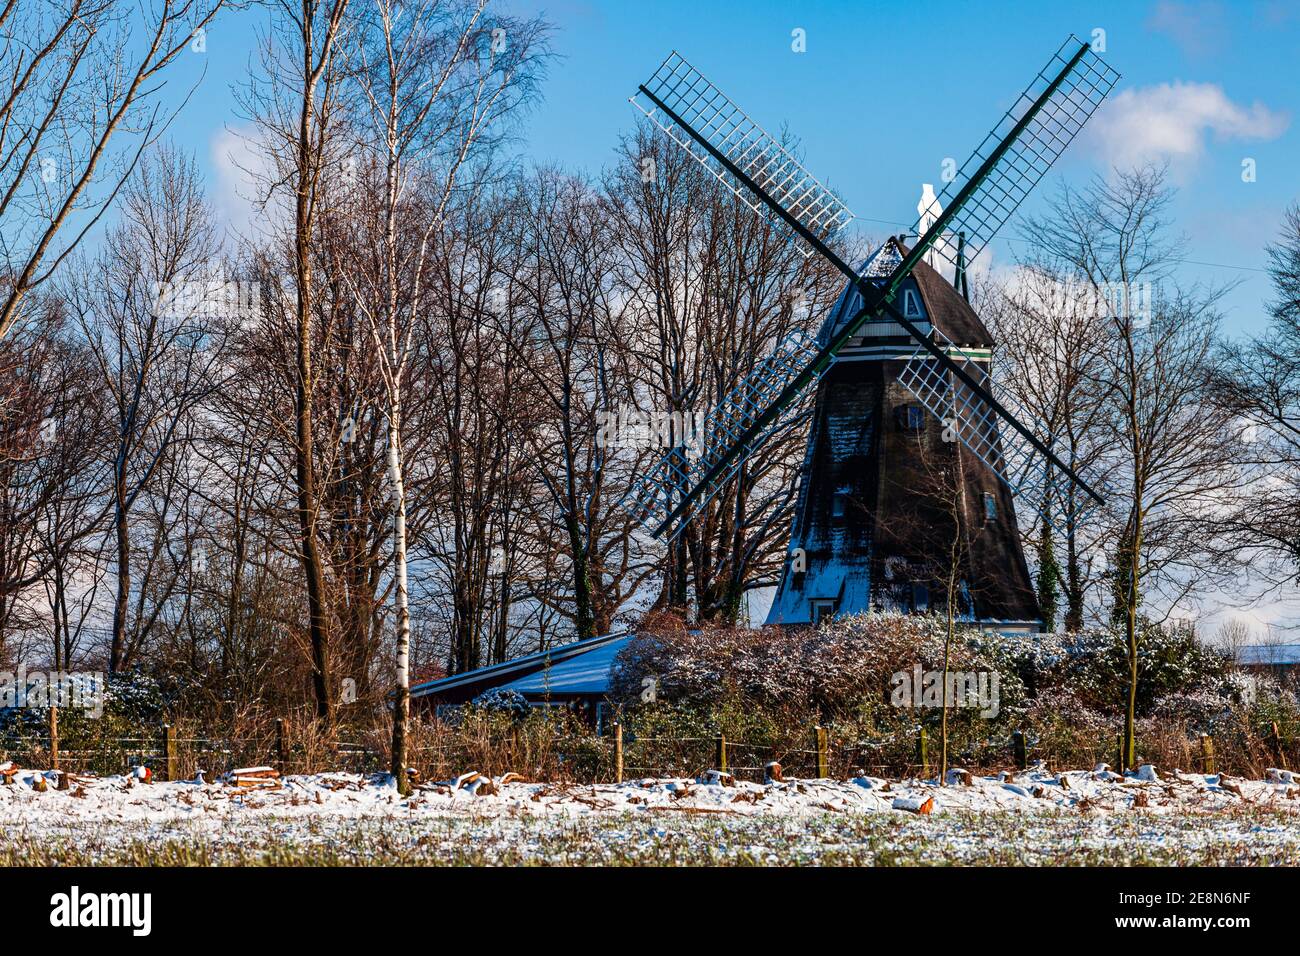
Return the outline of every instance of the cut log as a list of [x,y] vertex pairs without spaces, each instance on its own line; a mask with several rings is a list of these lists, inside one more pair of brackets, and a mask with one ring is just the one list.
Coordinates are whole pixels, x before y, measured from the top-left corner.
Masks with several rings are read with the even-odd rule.
[[924,815],[930,814],[934,806],[933,796],[898,796],[892,803],[892,808]]
[[776,761],[772,761],[764,766],[764,779],[766,783],[780,782],[784,782],[784,778],[782,774],[782,767],[780,763]]

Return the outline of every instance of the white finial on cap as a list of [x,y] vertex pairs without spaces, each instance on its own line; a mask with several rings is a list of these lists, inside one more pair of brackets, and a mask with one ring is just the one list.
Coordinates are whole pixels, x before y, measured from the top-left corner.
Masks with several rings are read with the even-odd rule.
[[[922,193],[917,208],[919,218],[917,227],[918,239],[926,234],[943,212],[942,208],[934,191],[933,185],[929,183],[922,183]],[[927,250],[924,259],[930,266],[937,269],[943,259],[942,250],[946,248],[946,243],[940,237]]]

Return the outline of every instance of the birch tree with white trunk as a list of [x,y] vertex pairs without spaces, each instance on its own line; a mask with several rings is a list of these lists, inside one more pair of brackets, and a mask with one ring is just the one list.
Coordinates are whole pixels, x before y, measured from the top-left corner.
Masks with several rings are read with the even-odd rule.
[[492,127],[526,98],[543,54],[545,28],[539,23],[489,18],[486,0],[375,0],[358,29],[355,78],[359,95],[355,119],[365,165],[344,179],[342,208],[351,208],[361,228],[379,232],[380,257],[369,274],[350,263],[335,264],[372,331],[385,391],[389,474],[392,492],[396,668],[391,770],[402,793],[408,792],[406,740],[410,697],[410,625],[406,496],[402,441],[404,390],[413,350],[414,319],[425,306],[426,271],[449,208],[477,154],[490,148]]

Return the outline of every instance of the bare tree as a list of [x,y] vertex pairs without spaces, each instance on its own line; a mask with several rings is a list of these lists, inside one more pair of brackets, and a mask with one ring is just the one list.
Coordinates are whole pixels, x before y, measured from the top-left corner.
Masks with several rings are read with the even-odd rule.
[[[803,258],[784,234],[726,193],[668,138],[646,126],[623,142],[606,184],[622,243],[627,337],[638,355],[638,396],[656,412],[691,420],[715,407],[789,334],[812,331],[842,287],[842,278],[819,257]],[[659,605],[684,608],[692,585],[701,618],[737,619],[746,591],[775,583],[804,447],[806,416],[795,415],[792,423],[739,471],[668,548],[664,586]],[[678,456],[693,454],[683,446]]]
[[[563,555],[570,573],[569,586],[536,596],[572,622],[579,640],[609,631],[623,603],[636,594],[658,564],[647,555],[630,517],[615,505],[629,478],[607,424],[620,403],[630,401],[628,350],[620,340],[621,315],[616,267],[619,244],[608,219],[606,202],[584,182],[553,170],[541,170],[521,185],[517,201],[519,234],[508,318],[501,330],[539,403],[536,423],[523,436],[539,485],[537,552]],[[631,455],[645,467],[648,455]]]
[[1292,205],[1284,214],[1280,236],[1267,249],[1274,296],[1268,307],[1271,317],[1266,333],[1226,347],[1226,362],[1217,384],[1224,401],[1240,416],[1246,447],[1245,461],[1250,490],[1241,497],[1236,508],[1222,518],[1220,528],[1228,555],[1249,563],[1253,572],[1266,582],[1271,593],[1300,579],[1300,205]]
[[[0,339],[21,319],[24,300],[73,252],[126,183],[140,155],[167,123],[157,99],[165,70],[211,22],[226,0],[153,0],[131,5],[114,0],[70,0],[57,4],[42,0],[5,0],[0,11],[0,121],[0,220],[5,223],[0,248],[5,267],[0,294]],[[111,150],[111,141],[123,132],[135,143],[123,152]],[[73,228],[71,237],[59,242],[65,227]]]
[[[11,639],[42,631],[48,623],[54,662],[66,661],[79,636],[63,626],[72,624],[74,603],[72,574],[89,559],[92,580],[95,548],[92,541],[103,531],[107,471],[101,465],[103,405],[90,357],[68,329],[69,321],[62,301],[43,293],[31,305],[31,319],[0,344],[0,654],[16,651]],[[39,586],[53,587],[43,613],[36,595]]]
[[212,313],[224,304],[208,295],[217,244],[195,164],[174,150],[163,149],[141,163],[123,191],[123,216],[96,260],[84,263],[67,282],[67,299],[75,312],[113,410],[113,532],[115,537],[116,587],[108,667],[114,672],[128,666],[148,636],[148,627],[131,623],[132,563],[131,518],[137,504],[150,487],[161,464],[176,452],[188,414],[216,387],[221,350],[215,333],[222,320]]
[[[1013,282],[982,295],[981,309],[999,342],[997,380],[1023,410],[1043,440],[1055,440],[1056,452],[1077,473],[1090,473],[1099,460],[1104,446],[1101,426],[1110,410],[1101,386],[1104,353],[1110,338],[1106,319],[1091,288],[1075,281],[1073,270],[1062,271],[1049,262],[1030,260],[1022,263]],[[1105,530],[1103,516],[1085,522],[1083,493],[1069,480],[1049,482],[1040,511],[1061,516],[1065,535],[1064,578],[1061,582],[1052,526],[1031,508],[1019,513],[1022,523],[1034,522],[1028,533],[1037,553],[1039,601],[1047,631],[1055,630],[1058,594],[1063,584],[1065,601],[1064,630],[1077,631],[1084,625],[1085,597],[1094,582],[1094,551]]]
[[1124,734],[1125,764],[1134,763],[1139,628],[1138,621],[1147,588],[1161,591],[1171,606],[1187,594],[1209,569],[1211,523],[1206,520],[1238,486],[1239,436],[1232,412],[1216,399],[1213,384],[1219,376],[1218,317],[1215,307],[1224,289],[1174,288],[1168,279],[1170,262],[1179,246],[1169,235],[1166,213],[1171,195],[1162,169],[1148,167],[1096,180],[1082,192],[1063,187],[1047,216],[1032,222],[1028,230],[1037,243],[1109,307],[1100,383],[1109,411],[1100,427],[1115,458],[1108,465],[1116,524],[1112,575],[1113,621],[1125,630],[1129,673]]
[[293,276],[292,329],[295,342],[292,373],[294,430],[293,434],[298,552],[305,583],[317,718],[328,728],[334,724],[329,647],[331,627],[324,556],[320,539],[321,507],[314,421],[317,371],[315,363],[318,217],[328,178],[336,173],[341,158],[333,147],[341,87],[344,82],[348,0],[272,0],[273,23],[262,52],[263,75],[246,90],[245,108],[256,122],[273,169],[260,200],[264,208],[275,209],[274,203],[289,196],[290,223],[285,239],[289,268]]
[[[348,262],[337,265],[373,335],[385,396],[388,474],[392,490],[396,657],[396,683],[392,767],[400,791],[406,792],[406,728],[409,712],[409,658],[410,636],[406,486],[403,467],[402,415],[407,374],[413,350],[414,316],[425,307],[426,281],[433,247],[467,164],[494,141],[495,126],[532,91],[545,28],[538,21],[486,18],[486,0],[379,0],[357,30],[355,75],[362,103],[355,121],[361,144],[373,164],[363,172],[378,181],[379,190],[368,190],[374,223],[369,224],[382,252],[373,274]],[[400,216],[414,220],[404,231],[399,225]]]

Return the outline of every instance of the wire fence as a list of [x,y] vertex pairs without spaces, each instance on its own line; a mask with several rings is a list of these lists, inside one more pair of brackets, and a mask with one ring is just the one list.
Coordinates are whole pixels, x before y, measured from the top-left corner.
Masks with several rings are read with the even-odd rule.
[[[910,734],[893,734],[876,738],[834,739],[827,728],[814,726],[803,732],[804,745],[791,740],[778,743],[731,739],[722,734],[699,736],[641,735],[615,722],[606,734],[565,732],[548,734],[516,728],[493,733],[460,734],[448,729],[425,739],[412,739],[407,764],[423,779],[450,779],[470,770],[495,776],[514,771],[530,779],[605,782],[654,777],[698,778],[713,770],[756,783],[775,775],[799,778],[899,777],[928,776],[937,772],[940,756],[937,742],[922,724]],[[330,772],[376,773],[389,770],[389,750],[366,740],[328,740],[291,734],[281,721],[273,733],[244,736],[183,736],[164,724],[154,734],[102,739],[69,747],[60,746],[56,737],[0,737],[0,758],[25,767],[48,767],[79,773],[109,775],[147,766],[161,779],[195,779],[200,772],[208,780],[242,767],[268,766],[283,774]],[[1006,740],[985,740],[977,752],[969,746],[951,750],[948,766],[1024,768],[1036,760],[1054,761],[1051,746],[1017,731]],[[1288,768],[1300,765],[1300,737],[1283,735],[1274,724],[1253,744],[1260,752],[1247,755],[1253,764]],[[1180,769],[1213,773],[1223,764],[1234,765],[1243,755],[1217,752],[1214,737],[1185,736],[1177,762]],[[1098,742],[1090,758],[1119,767],[1120,739]]]

